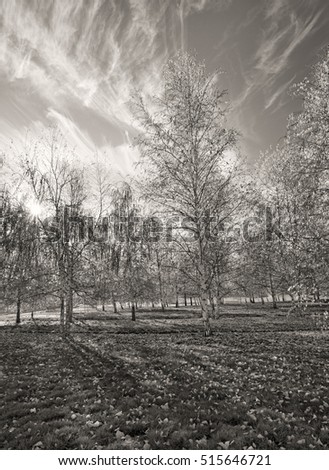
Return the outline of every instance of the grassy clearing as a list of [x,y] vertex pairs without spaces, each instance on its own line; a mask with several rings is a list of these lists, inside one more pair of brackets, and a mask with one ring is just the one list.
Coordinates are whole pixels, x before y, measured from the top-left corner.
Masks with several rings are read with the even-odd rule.
[[128,315],[98,314],[86,315],[73,326],[70,336],[63,338],[58,334],[57,325],[40,321],[38,325],[28,322],[18,327],[5,326],[1,328],[1,353],[4,366],[1,372],[5,387],[5,398],[1,411],[1,447],[15,449],[183,449],[325,449],[329,448],[329,339],[328,332],[315,332],[309,318],[291,318],[259,308],[225,307],[225,316],[214,322],[215,332],[211,338],[203,338],[200,321],[195,313],[186,309],[175,313],[139,313],[136,323],[131,322]]

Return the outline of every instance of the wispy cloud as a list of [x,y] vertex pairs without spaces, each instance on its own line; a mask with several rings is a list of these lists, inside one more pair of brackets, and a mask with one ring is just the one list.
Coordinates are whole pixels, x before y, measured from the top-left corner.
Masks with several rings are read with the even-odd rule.
[[290,80],[286,81],[278,87],[274,93],[266,98],[265,107],[265,109],[270,109],[279,98],[281,103],[283,102],[283,98],[289,88],[289,87],[295,79],[294,75]]
[[245,79],[245,86],[236,101],[236,106],[240,107],[256,93],[263,89],[265,100],[265,108],[268,109],[275,101],[279,95],[284,89],[286,85],[279,85],[279,89],[276,84],[282,82],[282,74],[286,72],[289,62],[290,57],[309,35],[313,34],[317,29],[322,12],[321,10],[315,14],[311,14],[305,18],[298,17],[294,11],[288,11],[287,3],[282,0],[278,0],[268,4],[269,8],[265,10],[265,16],[268,27],[263,33],[259,42],[259,46],[255,53],[253,62],[248,75]]
[[[12,0],[0,2],[0,59],[1,73],[9,83],[17,85],[17,94],[33,94],[35,100],[43,103],[43,112],[38,118],[38,123],[57,122],[64,131],[73,134],[73,141],[81,140],[81,148],[86,150],[93,145],[113,145],[113,128],[120,135],[124,136],[131,123],[131,117],[128,105],[133,90],[140,88],[147,94],[153,94],[159,85],[161,69],[167,58],[184,45],[185,28],[184,24],[187,16],[215,4],[213,0],[182,0],[178,2],[171,0],[110,0],[76,1],[56,0],[50,2]],[[103,139],[99,138],[99,130],[90,124],[86,143],[76,118],[80,108],[82,115],[87,110],[93,111],[91,117],[102,121]],[[71,108],[74,107],[76,116],[72,115]],[[32,128],[35,119],[31,116]],[[122,137],[122,145],[127,145]]]
[[322,12],[320,10],[316,15],[310,16],[306,19],[298,18],[294,12],[291,12],[288,17],[288,21],[285,28],[275,30],[269,35],[265,37],[263,42],[256,55],[256,68],[268,75],[276,75],[281,73],[287,64],[289,57],[294,51],[304,40],[308,36],[314,31]]
[[[1,30],[0,35],[0,61],[2,72],[9,82],[21,83],[23,92],[34,93],[36,99],[44,100],[51,111],[45,109],[44,120],[56,112],[62,115],[67,115],[67,103],[73,101],[98,113],[111,123],[129,124],[130,118],[129,110],[126,105],[134,88],[140,87],[150,93],[159,82],[159,74],[163,63],[176,47],[170,36],[176,36],[179,28],[178,15],[174,23],[171,18],[170,31],[166,25],[166,18],[173,4],[168,0],[160,1],[133,0],[127,1],[95,0],[88,2],[81,0],[70,2],[59,0],[48,2],[11,0],[13,1],[0,3]],[[162,46],[162,36],[166,34],[166,48]]]
[[[281,97],[288,85],[294,70],[287,76],[286,72],[295,53],[317,29],[322,11],[319,7],[315,13],[307,0],[276,0],[240,2],[229,0],[56,0],[49,1],[30,0],[0,0],[0,141],[3,146],[6,138],[24,135],[27,127],[36,129],[54,121],[69,135],[81,154],[107,148],[112,156],[118,148],[118,159],[128,166],[129,154],[133,162],[136,156],[128,144],[134,130],[128,103],[136,87],[148,94],[156,92],[160,83],[160,75],[163,64],[177,49],[201,46],[202,57],[217,67],[220,56],[225,58],[223,66],[229,65],[238,96],[233,104],[237,118],[243,120],[242,108],[249,110],[248,123],[249,138],[256,140],[257,123],[250,110],[250,104],[262,99],[262,106],[270,112],[281,102]],[[300,1],[303,5],[301,17],[294,8]],[[209,32],[204,23],[209,20]],[[199,19],[201,28],[197,28]]]
[[286,11],[287,7],[287,1],[285,0],[266,0],[267,2],[265,13],[265,17],[266,19],[270,19],[277,16],[282,14],[285,9]]

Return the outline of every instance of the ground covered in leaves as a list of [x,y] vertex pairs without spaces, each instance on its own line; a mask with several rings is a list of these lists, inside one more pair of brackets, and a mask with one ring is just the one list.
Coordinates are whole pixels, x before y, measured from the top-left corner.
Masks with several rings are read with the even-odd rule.
[[195,312],[186,310],[166,313],[138,313],[137,321],[133,324],[127,315],[100,314],[80,317],[66,337],[62,337],[55,322],[26,322],[17,327],[7,325],[0,328],[2,366],[0,373],[6,394],[1,406],[0,447],[7,449],[282,449],[329,449],[329,332],[314,331],[310,318],[289,318],[272,310],[225,307],[222,318],[213,322],[214,336],[203,338],[200,320]]

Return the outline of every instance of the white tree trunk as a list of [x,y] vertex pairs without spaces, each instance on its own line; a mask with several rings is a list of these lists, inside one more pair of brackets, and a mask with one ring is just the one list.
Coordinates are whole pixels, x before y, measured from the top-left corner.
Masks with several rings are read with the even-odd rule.
[[201,278],[200,289],[200,302],[201,306],[202,318],[204,326],[204,333],[206,337],[211,335],[210,316],[210,308],[211,308],[208,304],[207,300],[209,295],[205,279],[204,280],[204,276],[202,280]]

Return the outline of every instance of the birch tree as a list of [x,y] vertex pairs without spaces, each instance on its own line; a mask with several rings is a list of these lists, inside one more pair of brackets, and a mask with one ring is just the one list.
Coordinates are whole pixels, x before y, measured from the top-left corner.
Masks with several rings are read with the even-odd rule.
[[47,264],[46,255],[44,248],[40,242],[40,231],[38,226],[22,205],[15,207],[11,207],[8,202],[5,207],[5,219],[3,237],[4,258],[3,256],[3,272],[4,288],[3,295],[7,304],[16,303],[16,324],[19,324],[21,320],[21,311],[23,303],[33,305],[38,300],[51,292],[50,279],[52,274]]
[[301,111],[290,114],[286,135],[275,149],[265,155],[264,169],[266,173],[265,179],[272,195],[269,202],[279,215],[281,228],[284,236],[276,245],[276,255],[273,251],[275,244],[270,248],[275,256],[275,265],[281,279],[291,295],[299,299],[313,295],[315,299],[319,299],[321,291],[326,291],[328,284],[327,268],[329,260],[329,227],[328,223],[329,191],[329,107],[329,47],[327,47],[318,63],[314,66],[308,77],[293,87],[293,94],[302,100]]
[[226,99],[226,92],[217,88],[218,73],[207,74],[204,65],[197,63],[196,59],[185,53],[180,53],[177,57],[169,61],[163,72],[163,83],[161,93],[149,102],[140,94],[133,104],[136,116],[143,130],[139,136],[138,141],[146,173],[146,194],[149,199],[162,206],[170,213],[184,218],[189,223],[189,230],[193,232],[193,243],[188,246],[182,238],[180,242],[195,264],[205,335],[211,335],[209,297],[210,281],[206,264],[207,253],[210,248],[208,233],[209,218],[216,216],[218,224],[227,217],[230,210],[228,192],[233,171],[227,171],[227,153],[236,143],[237,133],[227,127],[225,118],[228,110]]
[[[57,129],[52,129],[35,142],[31,141],[27,146],[24,153],[19,156],[19,162],[22,187],[28,198],[33,198],[35,204],[42,208],[48,219],[52,219],[52,224],[55,229],[54,237],[48,244],[56,271],[57,294],[60,299],[60,321],[61,327],[64,331],[65,319],[67,323],[72,322],[73,302],[73,293],[78,290],[77,275],[77,264],[81,262],[81,257],[85,244],[81,245],[74,240],[71,223],[72,217],[78,217],[85,197],[83,177],[83,172],[75,164],[75,156],[68,146],[64,137]],[[38,222],[46,231],[46,221],[42,216],[37,216]]]

